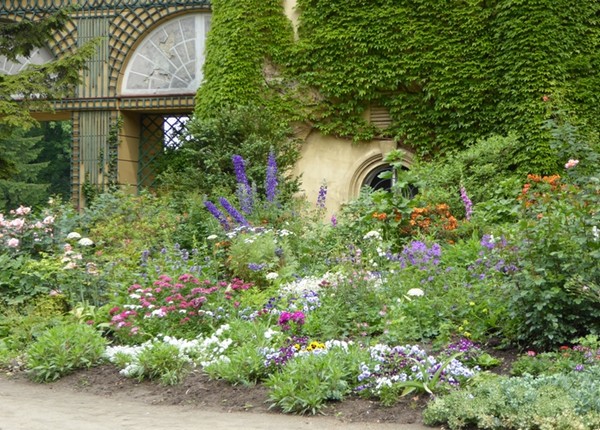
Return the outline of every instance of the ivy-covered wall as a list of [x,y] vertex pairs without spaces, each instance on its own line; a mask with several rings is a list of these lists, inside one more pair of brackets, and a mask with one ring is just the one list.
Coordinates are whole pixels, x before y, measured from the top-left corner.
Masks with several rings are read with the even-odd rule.
[[[300,16],[298,39],[294,40],[280,0],[214,0],[213,5],[213,23],[208,42],[204,84],[198,92],[197,113],[208,115],[213,107],[223,103],[272,102],[276,100],[289,106],[291,98],[301,103],[294,118],[309,122],[324,133],[365,141],[378,135],[393,138],[412,147],[421,154],[443,153],[467,146],[479,138],[516,130],[528,146],[519,161],[531,171],[548,171],[554,168],[541,125],[559,109],[573,121],[598,129],[600,86],[600,1],[593,0],[297,0]],[[365,111],[371,106],[387,107],[393,123],[388,129],[378,130],[365,120]],[[275,89],[264,76],[265,59],[282,75]]]
[[204,68],[204,81],[197,93],[195,114],[202,118],[207,118],[219,111],[225,105],[234,105],[263,104],[273,97],[274,93],[267,83],[270,78],[264,75],[280,74],[275,65],[283,65],[290,54],[294,36],[291,23],[284,14],[281,0],[212,0],[212,17],[210,33],[206,43],[206,52]]

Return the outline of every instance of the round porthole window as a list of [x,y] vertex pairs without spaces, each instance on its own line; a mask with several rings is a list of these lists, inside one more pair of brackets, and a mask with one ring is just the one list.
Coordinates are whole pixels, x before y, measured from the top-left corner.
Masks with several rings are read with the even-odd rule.
[[[395,181],[394,178],[382,178],[379,176],[383,173],[392,171],[392,166],[384,164],[378,166],[369,172],[365,178],[362,187],[367,186],[375,191],[380,190],[390,190]],[[402,191],[406,198],[414,198],[418,192],[418,189],[412,185],[408,185],[405,190]],[[405,167],[402,167],[403,170],[409,170]]]
[[377,167],[369,172],[365,178],[363,182],[362,187],[367,186],[374,190],[390,190],[393,183],[392,178],[380,178],[380,174],[387,172],[391,172],[392,170],[391,166],[383,164]]

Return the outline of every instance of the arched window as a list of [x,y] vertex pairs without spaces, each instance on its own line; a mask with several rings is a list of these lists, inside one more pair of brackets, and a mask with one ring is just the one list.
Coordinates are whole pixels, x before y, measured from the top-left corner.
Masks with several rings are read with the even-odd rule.
[[380,174],[387,172],[391,172],[392,170],[391,166],[384,164],[379,166],[378,166],[369,172],[365,178],[362,185],[367,186],[374,190],[390,190],[393,183],[393,178],[379,178]]
[[204,61],[205,40],[210,27],[210,14],[206,13],[191,14],[185,15],[171,20],[161,25],[148,35],[135,50],[126,68],[120,94],[127,95],[186,94],[194,94],[202,82],[202,68]]
[[[392,167],[388,164],[380,164],[368,173],[363,181],[362,187],[367,186],[375,191],[380,190],[390,190],[395,182],[396,182],[394,177],[388,178],[382,178],[379,176],[383,173],[392,171]],[[402,192],[407,198],[413,198],[418,194],[418,189],[410,183]],[[402,166],[402,170],[408,170],[407,166]]]
[[53,60],[53,56],[47,48],[38,48],[30,53],[29,57],[18,57],[16,62],[9,61],[6,57],[0,55],[0,73],[10,75],[17,74],[31,64],[35,64],[39,65],[47,63]]

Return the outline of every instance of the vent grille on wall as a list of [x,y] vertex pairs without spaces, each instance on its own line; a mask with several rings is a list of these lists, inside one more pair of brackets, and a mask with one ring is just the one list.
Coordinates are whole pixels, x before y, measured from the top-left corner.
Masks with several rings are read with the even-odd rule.
[[375,126],[380,129],[384,129],[388,128],[391,124],[391,118],[389,110],[384,107],[374,106],[370,108],[370,114],[369,118],[371,123]]

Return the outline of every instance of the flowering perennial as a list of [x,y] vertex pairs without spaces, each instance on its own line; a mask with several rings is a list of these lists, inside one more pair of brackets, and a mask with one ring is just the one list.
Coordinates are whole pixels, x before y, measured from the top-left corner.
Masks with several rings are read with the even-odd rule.
[[361,372],[357,380],[363,384],[357,387],[356,392],[363,392],[377,396],[381,395],[383,390],[390,389],[395,385],[413,381],[427,382],[433,379],[435,374],[441,369],[439,383],[447,387],[456,386],[475,375],[480,370],[476,367],[470,368],[455,358],[449,361],[442,370],[443,361],[433,356],[429,355],[423,350],[415,345],[396,346],[392,347],[382,344],[378,344],[369,348],[371,361],[361,363],[360,368]]
[[237,189],[237,196],[241,206],[242,212],[248,215],[252,213],[253,207],[253,194],[252,189],[249,183],[245,168],[246,164],[245,160],[239,155],[233,155],[232,158],[235,173],[238,186]]
[[202,309],[209,300],[218,302],[220,300],[233,301],[235,295],[242,291],[249,289],[253,285],[236,278],[229,283],[225,282],[212,283],[208,280],[200,280],[190,274],[184,274],[175,280],[166,275],[160,275],[156,281],[149,287],[144,287],[136,283],[129,288],[130,303],[110,309],[111,323],[116,330],[126,330],[132,335],[138,334],[140,320],[147,319],[161,319],[167,327],[178,326],[200,321],[206,317],[210,318],[214,316],[213,312]]
[[272,150],[269,154],[268,159],[266,173],[265,187],[266,193],[266,200],[271,203],[275,201],[277,194],[277,188],[278,184],[277,175],[277,166],[275,154]]
[[460,193],[461,199],[463,202],[465,209],[465,216],[466,220],[470,220],[472,215],[473,210],[472,207],[472,202],[468,195],[465,187],[461,185],[460,189]]

